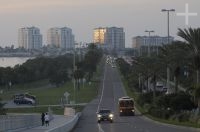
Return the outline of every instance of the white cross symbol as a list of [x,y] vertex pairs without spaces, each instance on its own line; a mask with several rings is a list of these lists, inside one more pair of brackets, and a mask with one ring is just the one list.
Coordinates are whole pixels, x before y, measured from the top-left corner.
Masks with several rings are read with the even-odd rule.
[[195,13],[190,13],[189,11],[189,7],[188,3],[186,3],[185,8],[186,12],[185,10],[185,13],[177,13],[177,16],[185,16],[185,24],[188,25],[189,23],[189,16],[196,16],[199,14]]

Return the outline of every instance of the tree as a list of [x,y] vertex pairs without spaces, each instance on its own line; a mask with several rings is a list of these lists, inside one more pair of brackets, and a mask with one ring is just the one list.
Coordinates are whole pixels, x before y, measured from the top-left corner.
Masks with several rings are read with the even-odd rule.
[[198,109],[200,110],[200,86],[197,86],[194,91],[194,96],[196,101],[197,100]]
[[199,82],[199,78],[200,64],[200,28],[194,29],[190,28],[186,29],[183,29],[183,30],[179,28],[178,35],[179,36],[184,39],[191,50],[191,51],[193,54],[193,62],[195,67],[196,73],[196,83],[198,86]]
[[[177,93],[178,89],[178,84],[181,73],[181,68],[185,67],[183,66],[188,66],[188,49],[185,43],[184,43],[180,41],[175,41],[168,45],[164,45],[161,49],[160,60],[167,69],[167,87],[170,91],[167,91],[171,93],[173,92]],[[171,91],[169,85],[168,83],[170,82],[170,77],[174,76],[175,89]],[[171,73],[171,76],[168,74]]]
[[67,70],[62,69],[58,69],[60,70],[52,71],[52,73],[49,78],[49,80],[51,83],[57,85],[55,86],[59,86],[59,85],[64,83],[69,80],[69,78]]
[[84,72],[81,70],[79,69],[74,72],[74,77],[78,85],[77,86],[79,91],[80,87],[80,79],[83,79],[84,76]]
[[93,44],[90,44],[88,48],[88,51],[85,55],[84,60],[83,64],[84,62],[84,69],[83,67],[84,71],[86,71],[88,74],[88,81],[90,81],[92,77],[94,72],[96,72],[97,66],[97,65],[100,61],[102,56],[102,50],[97,48],[97,46],[92,43]]
[[162,61],[161,62],[165,65],[166,69],[166,76],[167,74],[166,79],[168,91],[169,92],[171,93],[173,91],[169,91],[170,89],[170,66],[171,62],[170,64],[171,58],[171,51],[170,53],[171,49],[168,45],[163,45],[163,47],[161,47],[161,52],[160,57]]

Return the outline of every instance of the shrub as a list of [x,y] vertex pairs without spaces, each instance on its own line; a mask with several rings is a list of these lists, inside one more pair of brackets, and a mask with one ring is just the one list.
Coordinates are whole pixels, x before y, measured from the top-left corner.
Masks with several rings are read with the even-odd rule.
[[6,111],[7,111],[4,107],[5,103],[2,103],[1,101],[1,97],[0,99],[0,115],[6,115]]
[[145,103],[146,104],[151,104],[153,101],[153,93],[151,92],[152,93],[148,93],[140,94],[137,100],[137,103],[141,106],[143,107]]

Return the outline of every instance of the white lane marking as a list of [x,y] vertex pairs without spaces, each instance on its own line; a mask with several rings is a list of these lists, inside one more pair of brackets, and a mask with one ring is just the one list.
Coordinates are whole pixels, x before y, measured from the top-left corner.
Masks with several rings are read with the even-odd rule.
[[103,132],[105,131],[101,128],[100,124],[98,124],[99,132]]
[[104,92],[105,85],[104,87],[105,78],[106,69],[107,69],[106,67],[104,73],[103,86],[100,99],[97,110],[98,113],[100,107],[100,103],[101,104]]
[[[100,107],[100,103],[101,104],[104,92],[104,88],[105,88],[104,84],[105,80],[105,74],[107,70],[107,67],[105,67],[104,76],[103,82],[103,86],[100,99],[97,110],[98,113]],[[99,123],[98,126],[99,132],[104,132],[104,131]]]

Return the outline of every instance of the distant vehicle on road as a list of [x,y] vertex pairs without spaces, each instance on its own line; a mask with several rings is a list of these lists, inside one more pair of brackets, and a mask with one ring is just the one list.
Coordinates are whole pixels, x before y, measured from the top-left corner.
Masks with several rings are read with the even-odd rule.
[[36,97],[27,93],[22,93],[24,94],[15,94],[13,97],[13,102],[16,104],[29,104],[34,105],[36,102]]
[[162,92],[163,90],[164,85],[163,82],[159,81],[157,82],[156,83],[156,91]]
[[114,116],[111,111],[112,110],[106,109],[102,109],[98,111],[97,114],[98,123],[100,123],[102,121],[110,121],[112,123],[113,122],[113,118]]
[[119,115],[121,116],[125,115],[134,116],[135,115],[134,102],[133,98],[131,98],[127,96],[128,97],[123,97],[119,98],[118,102],[119,108]]
[[112,64],[112,68],[115,68],[117,66],[113,65]]

